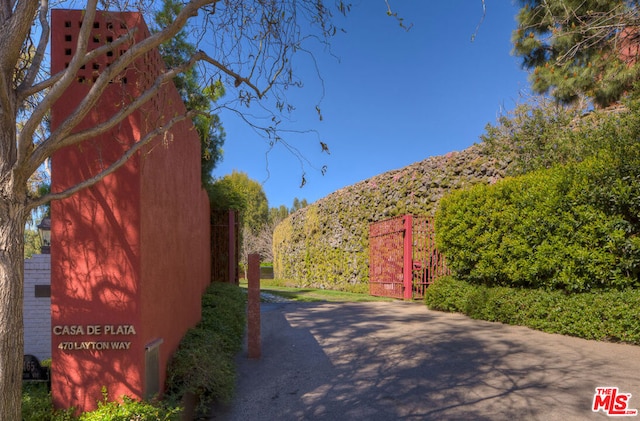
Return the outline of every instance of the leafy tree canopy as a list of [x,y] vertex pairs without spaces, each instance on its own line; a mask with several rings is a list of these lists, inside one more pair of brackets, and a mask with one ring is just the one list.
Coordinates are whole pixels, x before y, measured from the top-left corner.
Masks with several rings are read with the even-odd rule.
[[247,173],[235,170],[230,174],[226,175],[213,183],[212,188],[213,194],[210,194],[211,201],[214,208],[225,209],[236,209],[241,211],[244,226],[255,232],[262,228],[267,222],[269,218],[268,202],[261,184],[254,180],[250,179]]
[[640,67],[638,60],[640,34],[637,28],[639,19],[638,1],[618,0],[520,0],[522,7],[517,17],[518,27],[513,34],[514,53],[522,58],[523,67],[534,71],[529,76],[534,93],[549,93],[556,99],[564,103],[571,103],[584,96],[588,97],[598,106],[605,107],[619,100],[625,92],[629,92],[640,77]]
[[269,222],[274,224],[275,225],[286,218],[289,214],[289,211],[285,205],[281,205],[278,207],[273,207],[269,209]]
[[496,123],[487,125],[481,138],[489,154],[507,164],[507,175],[516,176],[542,169],[548,169],[554,166],[576,163],[596,156],[606,150],[622,149],[626,151],[633,142],[629,142],[631,135],[623,139],[610,134],[603,135],[605,127],[619,125],[626,126],[635,121],[632,117],[635,110],[640,110],[640,92],[636,89],[630,94],[624,97],[620,106],[603,109],[588,110],[586,103],[580,102],[570,105],[563,105],[547,97],[539,96],[528,97],[512,110],[501,115]]
[[[201,140],[202,157],[201,162],[203,184],[207,185],[213,182],[211,172],[222,158],[222,149],[225,139],[225,132],[218,114],[212,112],[212,105],[225,94],[224,86],[220,80],[207,84],[195,67],[191,67],[184,72],[179,74],[174,78],[174,82],[188,110],[197,111],[192,120]],[[187,30],[183,29],[172,38],[160,46],[159,51],[169,68],[186,65],[197,50],[196,46],[189,42]],[[182,7],[181,3],[175,0],[164,0],[162,6],[154,15],[156,25],[155,32],[167,26],[176,18]]]
[[561,164],[580,160],[586,155],[584,137],[578,136],[578,129],[590,121],[581,118],[585,110],[584,105],[564,106],[552,100],[539,96],[528,98],[513,109],[499,116],[497,124],[489,124],[485,127],[486,132],[481,137],[491,155],[509,164],[509,175],[520,175],[538,169],[549,168],[556,164]]
[[292,213],[309,205],[306,199],[299,200],[296,196],[293,201],[293,206],[290,211],[290,213]]

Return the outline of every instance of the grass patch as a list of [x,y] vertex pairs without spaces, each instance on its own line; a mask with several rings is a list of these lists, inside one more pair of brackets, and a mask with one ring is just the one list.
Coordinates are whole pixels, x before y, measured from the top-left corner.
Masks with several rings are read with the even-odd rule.
[[[394,301],[394,298],[381,297],[377,297],[366,294],[362,294],[342,291],[308,288],[302,288],[283,286],[276,280],[269,280],[263,279],[261,282],[261,292],[267,293],[295,301],[302,302],[360,302],[383,301]],[[240,283],[241,288],[247,288],[247,281],[241,278]]]

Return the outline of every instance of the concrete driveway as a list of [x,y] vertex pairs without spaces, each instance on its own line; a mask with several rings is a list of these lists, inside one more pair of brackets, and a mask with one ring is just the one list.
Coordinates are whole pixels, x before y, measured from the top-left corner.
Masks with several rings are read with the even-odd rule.
[[603,408],[597,413],[592,411],[596,387],[618,387],[618,393],[631,393],[626,409],[640,409],[640,347],[591,341],[539,332],[526,328],[473,320],[461,315],[430,311],[421,303],[393,302],[366,303],[287,303],[261,304],[262,356],[259,360],[248,360],[246,350],[238,356],[238,381],[236,399],[230,407],[214,409],[211,420],[508,420],[572,420],[609,419]]

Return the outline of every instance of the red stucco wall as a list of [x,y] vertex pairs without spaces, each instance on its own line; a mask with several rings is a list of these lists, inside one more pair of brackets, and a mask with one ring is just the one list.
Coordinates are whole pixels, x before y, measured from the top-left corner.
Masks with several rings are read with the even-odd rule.
[[[101,397],[100,388],[106,386],[112,399],[125,394],[139,399],[145,395],[145,346],[160,339],[160,383],[164,384],[164,367],[187,328],[196,324],[200,317],[200,296],[210,278],[208,201],[200,182],[200,147],[197,134],[190,123],[184,122],[153,142],[114,173],[92,187],[52,205],[52,394],[56,406],[92,409]],[[94,175],[118,158],[125,149],[149,130],[164,122],[161,116],[172,116],[184,109],[174,84],[166,84],[159,95],[107,133],[57,152],[52,159],[52,191],[60,191]],[[157,52],[137,61],[134,68],[113,83],[77,130],[96,126],[151,83],[161,61]],[[52,73],[62,70],[75,49],[82,11],[53,10],[52,15]],[[53,108],[51,128],[55,131],[86,95],[99,71],[127,50],[125,46],[113,56],[103,56],[86,65],[72,86]],[[89,49],[116,37],[128,27],[139,26],[138,40],[149,34],[137,13],[105,14],[97,16]],[[120,344],[128,349],[111,349],[113,343]],[[72,332],[72,326],[81,326],[80,334]],[[90,349],[62,349],[70,346]]]
[[[161,365],[165,365],[184,333],[184,326],[193,326],[200,318],[200,298],[210,279],[210,258],[201,253],[209,251],[209,227],[208,220],[209,204],[207,196],[201,187],[200,172],[200,145],[197,134],[191,123],[177,125],[172,131],[172,136],[151,146],[144,155],[152,159],[143,159],[141,167],[141,211],[142,275],[144,281],[141,295],[143,324],[152,338],[165,338],[161,350]],[[163,102],[182,105],[176,89],[161,93],[165,96]]]

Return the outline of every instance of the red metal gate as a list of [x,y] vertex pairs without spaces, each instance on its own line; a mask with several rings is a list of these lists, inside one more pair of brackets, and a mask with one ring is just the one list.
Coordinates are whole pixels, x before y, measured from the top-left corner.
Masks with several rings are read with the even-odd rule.
[[397,298],[404,298],[404,259],[405,217],[402,216],[370,224],[369,243],[370,251],[369,272],[370,294],[376,296],[385,296]]
[[435,232],[432,218],[406,215],[370,224],[369,246],[370,250],[370,295],[409,299],[423,298],[425,289],[439,277],[449,274],[444,257],[435,247]]
[[438,278],[450,274],[444,255],[437,250],[435,243],[435,227],[433,218],[413,216],[412,233],[412,284],[413,298],[423,298],[425,289]]

